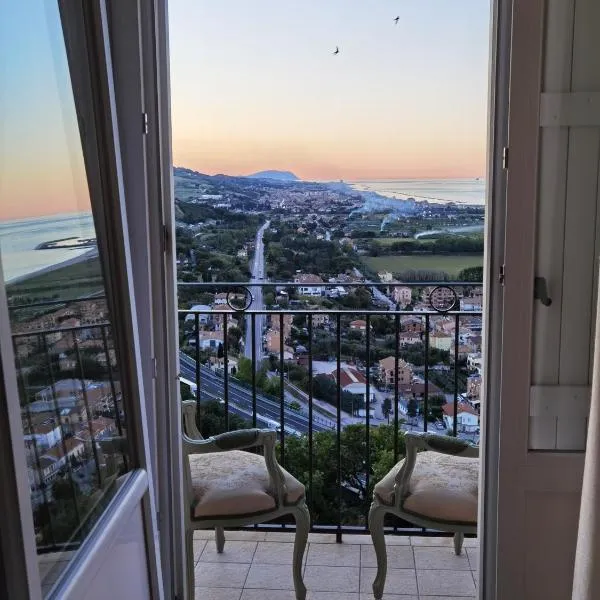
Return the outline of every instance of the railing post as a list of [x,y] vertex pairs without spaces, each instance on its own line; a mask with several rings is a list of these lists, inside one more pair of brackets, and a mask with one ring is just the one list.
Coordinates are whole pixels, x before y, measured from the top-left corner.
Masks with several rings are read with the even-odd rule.
[[453,422],[453,433],[454,437],[457,437],[457,426],[458,404],[458,363],[459,341],[459,331],[460,323],[458,314],[455,315],[455,328],[454,351],[454,391]]
[[338,512],[338,522],[336,534],[336,543],[342,543],[342,491],[341,468],[341,314],[338,312],[336,316],[336,378],[337,384],[336,395],[337,403],[336,444],[337,466],[337,478]]

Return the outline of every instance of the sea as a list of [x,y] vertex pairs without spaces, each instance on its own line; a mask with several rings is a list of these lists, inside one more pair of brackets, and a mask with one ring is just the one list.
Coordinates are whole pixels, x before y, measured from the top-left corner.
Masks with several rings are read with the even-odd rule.
[[357,191],[372,192],[388,198],[403,200],[410,198],[437,203],[448,203],[453,202],[458,204],[473,205],[485,205],[486,181],[482,178],[465,179],[384,179],[349,181],[348,184]]
[[42,250],[36,250],[36,246],[44,242],[73,237],[91,238],[96,236],[91,213],[69,213],[42,217],[5,221],[0,221],[0,253],[4,278],[6,283],[78,257],[88,252],[90,248],[61,248]]
[[[0,221],[0,253],[5,282],[9,282],[78,257],[88,252],[90,248],[59,248],[44,250],[36,250],[36,246],[44,242],[73,237],[83,238],[96,237],[91,213],[69,213],[50,216],[7,221]],[[400,180],[381,179],[346,182],[355,190],[369,193],[370,198],[374,192],[385,199],[400,200],[410,198],[440,203],[447,203],[451,202],[468,205],[483,205],[485,198],[485,181],[481,179],[406,179]]]

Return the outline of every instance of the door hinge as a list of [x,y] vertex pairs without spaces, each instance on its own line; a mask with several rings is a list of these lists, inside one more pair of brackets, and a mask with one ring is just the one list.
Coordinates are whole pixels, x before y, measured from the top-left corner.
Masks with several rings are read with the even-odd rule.
[[152,371],[153,369],[152,378],[157,380],[158,374],[157,358],[153,357],[152,360]]
[[143,129],[143,135],[147,135],[149,131],[148,119],[148,115],[146,112],[142,113]]
[[500,285],[504,286],[505,282],[505,265],[503,264],[500,266],[498,280],[500,284]]
[[502,156],[502,168],[505,170],[509,169],[508,168],[509,154],[509,148],[507,147],[503,147]]

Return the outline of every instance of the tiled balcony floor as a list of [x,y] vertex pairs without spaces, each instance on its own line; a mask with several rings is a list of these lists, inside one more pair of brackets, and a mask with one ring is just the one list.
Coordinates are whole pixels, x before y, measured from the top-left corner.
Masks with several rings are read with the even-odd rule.
[[[196,600],[295,600],[291,570],[293,541],[293,533],[226,532],[226,542],[223,554],[217,555],[212,531],[197,531],[194,541],[196,587]],[[478,550],[477,539],[466,539],[462,556],[455,556],[450,538],[385,536],[388,553],[388,570],[383,600],[474,600],[476,592]],[[375,573],[375,557],[370,537],[362,535],[343,535],[343,544],[335,544],[334,534],[310,534],[304,561],[304,580],[308,591],[307,600],[369,600],[373,598],[371,588]]]

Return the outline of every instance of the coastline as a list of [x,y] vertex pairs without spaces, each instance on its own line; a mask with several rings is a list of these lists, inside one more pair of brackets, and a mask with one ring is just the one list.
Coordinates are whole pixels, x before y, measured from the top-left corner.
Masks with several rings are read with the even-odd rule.
[[77,256],[43,268],[37,270],[27,274],[15,277],[6,281],[5,285],[9,286],[22,283],[34,277],[49,273],[56,270],[91,260],[98,256],[98,248],[93,248]]

